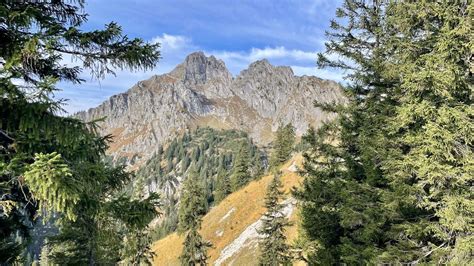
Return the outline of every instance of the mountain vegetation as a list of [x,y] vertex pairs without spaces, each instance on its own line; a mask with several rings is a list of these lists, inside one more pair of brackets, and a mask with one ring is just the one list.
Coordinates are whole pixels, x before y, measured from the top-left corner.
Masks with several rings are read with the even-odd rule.
[[240,188],[250,181],[252,178],[249,172],[249,153],[247,145],[243,144],[239,149],[237,155],[233,164],[232,171],[230,178],[231,188],[234,192]]
[[286,125],[279,127],[276,132],[275,140],[273,144],[273,150],[272,155],[270,161],[270,167],[274,168],[287,161],[291,157],[291,153],[294,151],[295,147],[295,140],[296,142],[294,128],[291,123]]
[[265,201],[265,205],[266,211],[262,219],[262,225],[259,231],[260,234],[263,235],[263,239],[260,244],[260,252],[261,252],[259,264],[262,265],[291,265],[291,260],[290,247],[287,242],[285,231],[286,227],[290,225],[285,215],[282,211],[285,205],[280,202],[283,200],[284,193],[282,190],[281,173],[276,173],[268,186]]
[[[133,194],[141,194],[150,192],[158,192],[162,194],[163,221],[154,229],[153,238],[158,239],[178,229],[178,224],[184,225],[188,223],[179,223],[183,207],[188,195],[180,193],[181,183],[185,184],[189,176],[195,176],[199,186],[202,187],[202,206],[193,208],[202,209],[202,214],[207,213],[210,207],[223,200],[226,196],[249,182],[262,176],[266,165],[266,153],[256,147],[246,133],[235,130],[217,130],[206,127],[193,130],[171,140],[165,149],[159,148],[155,155],[137,171]],[[190,228],[184,227],[181,231],[185,231]],[[234,183],[239,185],[234,187]]]
[[[97,135],[95,122],[85,123],[79,119],[61,116],[63,101],[53,97],[59,82],[83,83],[83,70],[89,70],[92,77],[101,78],[117,69],[144,70],[154,68],[160,56],[158,44],[148,44],[140,39],[129,39],[115,23],[107,24],[104,30],[83,31],[81,27],[88,18],[83,11],[84,2],[79,0],[66,3],[62,1],[1,1],[0,7],[0,152],[0,264],[29,263],[26,248],[38,216],[48,217],[54,215],[60,232],[51,242],[50,261],[59,264],[105,264],[127,261],[147,260],[140,255],[146,253],[146,248],[134,240],[145,231],[150,218],[156,216],[157,197],[132,199],[115,193],[132,177],[121,167],[112,167],[104,163],[102,159],[107,149],[110,137]],[[72,55],[79,62],[79,66],[68,66],[61,62]]]
[[[222,201],[211,209],[202,219],[202,224],[199,232],[203,239],[208,241],[213,245],[207,251],[209,265],[258,265],[261,252],[259,244],[263,236],[259,233],[263,220],[263,216],[267,211],[265,204],[265,199],[270,184],[274,178],[274,174],[266,174],[260,178],[251,182],[237,191],[230,194]],[[302,167],[303,157],[299,154],[295,154],[289,161],[281,165],[279,169],[281,173],[280,179],[282,186],[279,190],[284,193],[279,202],[285,207],[281,210],[291,224],[287,226],[284,234],[287,239],[287,243],[293,252],[291,245],[298,235],[298,212],[296,202],[292,197],[291,191],[292,187],[298,187],[303,178],[297,172],[291,171],[293,164]],[[180,265],[180,257],[183,249],[185,236],[178,233],[172,233],[154,243],[153,250],[157,254],[155,262],[160,265]]]
[[427,264],[469,265],[473,263],[472,249],[474,245],[473,230],[474,205],[472,195],[473,173],[473,88],[472,69],[473,47],[472,14],[474,7],[471,2],[427,1],[378,1],[371,3],[359,1],[346,1],[337,12],[338,20],[332,20],[326,54],[319,54],[319,66],[342,68],[348,72],[346,90],[351,102],[347,105],[321,106],[339,113],[337,120],[304,137],[311,145],[305,156],[305,180],[302,188],[295,193],[302,205],[302,225],[307,241],[314,249],[306,255],[310,264]]
[[223,61],[200,52],[192,53],[171,72],[139,82],[126,92],[112,97],[98,107],[67,117],[63,108],[65,101],[57,98],[57,92],[64,83],[82,84],[87,78],[101,79],[120,70],[152,70],[160,59],[159,44],[128,37],[117,23],[107,24],[104,29],[87,31],[84,0],[59,1],[0,1],[0,265],[180,265],[234,264],[247,265],[290,265],[295,262],[310,265],[474,265],[474,96],[474,38],[472,1],[343,1],[330,25],[324,52],[317,55],[319,68],[338,69],[346,74],[342,83],[305,76],[295,76],[290,67],[272,65],[265,59],[253,63],[234,78]]
[[198,231],[201,228],[202,218],[206,210],[205,206],[206,200],[202,183],[198,181],[199,176],[193,165],[189,174],[184,182],[180,200],[179,210],[178,215],[179,215],[178,232],[185,233],[185,237],[183,249],[180,259],[182,265],[206,265],[208,257],[207,254],[207,248],[210,247],[210,243],[202,239],[202,238]]

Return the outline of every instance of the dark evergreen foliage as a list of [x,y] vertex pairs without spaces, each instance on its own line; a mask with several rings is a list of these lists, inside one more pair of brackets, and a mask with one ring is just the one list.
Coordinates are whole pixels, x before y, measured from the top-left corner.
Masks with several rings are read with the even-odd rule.
[[[117,69],[129,68],[136,70],[153,68],[159,59],[158,44],[146,44],[140,39],[128,39],[117,24],[111,23],[103,30],[87,32],[80,30],[88,15],[83,11],[84,1],[1,1],[0,6],[0,196],[0,263],[11,263],[19,259],[25,243],[29,241],[29,230],[34,226],[36,214],[44,215],[54,212],[60,216],[58,222],[61,232],[56,240],[68,244],[69,252],[82,255],[75,257],[86,263],[92,264],[106,257],[114,259],[120,258],[119,250],[123,247],[123,238],[128,233],[136,233],[136,228],[125,233],[119,232],[113,224],[117,223],[127,227],[120,218],[104,218],[109,214],[104,210],[105,198],[110,199],[131,177],[120,167],[114,168],[102,162],[109,138],[96,135],[96,122],[85,123],[73,118],[61,116],[63,101],[54,99],[57,81],[82,83],[80,76],[83,70],[89,70],[93,77],[101,78]],[[64,65],[61,60],[69,56],[82,63],[82,67]],[[101,234],[114,231],[115,237],[114,247],[106,245],[113,238],[103,238]],[[68,255],[55,253],[58,260]]]
[[[303,187],[295,192],[302,205],[302,224],[307,242],[314,249],[305,258],[312,264],[432,264],[447,263],[463,265],[472,264],[472,218],[472,197],[468,191],[472,188],[473,138],[469,131],[472,127],[472,97],[465,97],[472,94],[472,72],[469,67],[472,56],[472,30],[468,30],[474,6],[468,2],[430,1],[378,1],[372,2],[346,1],[336,14],[340,20],[331,22],[332,31],[328,33],[327,53],[319,55],[319,66],[341,68],[348,71],[346,90],[351,103],[345,106],[325,105],[321,107],[339,114],[335,121],[324,126],[317,132],[312,131],[304,139],[310,147],[305,154]],[[328,57],[333,54],[339,57]]]
[[183,250],[180,258],[181,264],[185,266],[190,265],[206,265],[208,257],[207,254],[207,249],[211,246],[209,242],[203,240],[198,231],[201,226],[201,220],[206,211],[206,205],[205,190],[201,183],[194,164],[189,172],[186,180],[184,181],[180,199],[179,214],[178,232],[185,233],[185,239],[183,245]]
[[195,226],[196,220],[201,218],[206,212],[206,206],[205,189],[200,180],[195,166],[192,166],[185,180],[182,185],[183,187],[181,192],[178,216],[178,232],[185,232],[191,229],[192,226]]
[[270,168],[276,168],[281,164],[285,162],[290,158],[291,154],[294,150],[295,142],[295,135],[294,128],[291,123],[286,125],[279,127],[276,133],[276,137],[273,143],[273,149],[270,161]]
[[243,142],[240,147],[232,166],[232,172],[230,178],[232,192],[237,190],[249,182],[252,178],[249,170],[250,158],[249,151],[247,143]]
[[180,257],[181,265],[186,266],[194,266],[198,265],[203,266],[207,265],[208,256],[207,253],[207,249],[211,247],[210,243],[202,239],[201,235],[200,235],[196,226],[192,226],[188,232],[186,232],[182,254]]
[[290,224],[283,211],[284,206],[281,202],[283,198],[282,184],[280,179],[281,173],[277,173],[268,186],[265,201],[265,205],[266,211],[262,218],[262,225],[258,232],[264,236],[260,242],[260,254],[259,265],[291,265],[291,260],[290,247],[287,243],[287,240],[285,234],[285,228],[290,225]]
[[225,161],[225,156],[221,156],[219,159],[219,166],[217,172],[216,181],[216,185],[214,194],[214,198],[216,202],[217,203],[223,200],[226,196],[232,192],[230,178],[230,176],[228,175],[224,166],[226,162]]

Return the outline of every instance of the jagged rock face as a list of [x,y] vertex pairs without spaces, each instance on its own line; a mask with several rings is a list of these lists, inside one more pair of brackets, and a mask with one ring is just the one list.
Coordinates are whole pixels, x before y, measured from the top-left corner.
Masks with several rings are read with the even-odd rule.
[[152,77],[147,80],[139,82],[125,93],[113,96],[97,107],[75,115],[81,119],[88,121],[106,116],[101,128],[103,134],[111,134],[115,137],[108,153],[116,158],[121,157],[131,158],[138,154],[140,163],[149,158],[158,146],[179,133],[197,126],[206,126],[229,129],[234,128],[246,131],[259,144],[265,145],[272,140],[273,134],[280,124],[292,123],[295,127],[297,135],[303,134],[310,124],[318,128],[324,120],[332,119],[335,115],[326,113],[312,105],[314,101],[326,103],[334,102],[339,103],[346,101],[341,89],[336,82],[306,76],[300,77],[295,75],[290,67],[273,66],[265,59],[253,63],[234,79],[223,61],[212,56],[206,57],[201,51],[191,54],[170,73]]

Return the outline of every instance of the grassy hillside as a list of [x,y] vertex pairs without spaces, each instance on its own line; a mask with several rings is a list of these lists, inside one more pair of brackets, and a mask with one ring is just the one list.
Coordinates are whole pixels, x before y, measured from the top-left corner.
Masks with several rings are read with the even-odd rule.
[[[235,192],[230,195],[218,205],[211,209],[203,219],[201,234],[205,239],[210,241],[213,246],[208,252],[210,259],[209,263],[214,263],[220,256],[222,261],[222,251],[232,243],[237,244],[238,250],[223,261],[223,265],[227,265],[231,263],[235,265],[254,265],[258,254],[258,248],[256,248],[256,239],[251,238],[241,243],[233,242],[236,240],[245,239],[242,233],[260,219],[265,210],[263,206],[266,188],[273,176],[269,175],[257,181],[253,181],[243,188]],[[153,245],[153,249],[157,254],[155,261],[155,265],[179,265],[179,258],[182,248],[183,237],[174,233],[158,241]],[[301,177],[294,172],[290,171],[292,163],[298,166],[301,165],[302,157],[298,155],[280,168],[283,170],[282,181],[285,190],[289,195],[289,191],[292,187],[300,185]],[[296,235],[296,226],[293,226],[287,231],[290,242]],[[296,213],[294,210],[291,215],[291,219],[295,218]]]

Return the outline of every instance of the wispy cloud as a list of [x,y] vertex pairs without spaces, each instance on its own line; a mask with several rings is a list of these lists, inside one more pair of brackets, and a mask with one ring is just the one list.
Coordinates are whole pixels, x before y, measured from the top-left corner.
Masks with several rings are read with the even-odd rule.
[[277,47],[252,48],[247,52],[239,52],[219,51],[215,51],[214,54],[224,60],[228,59],[231,60],[240,60],[244,61],[251,62],[265,58],[268,59],[282,59],[304,61],[314,61],[317,55],[317,52],[312,52],[293,49],[288,49],[282,46]]
[[194,47],[190,38],[184,36],[178,35],[173,35],[165,33],[164,33],[160,36],[159,36],[152,38],[151,42],[154,43],[160,43],[162,52],[167,52],[176,50],[180,50],[185,48]]

